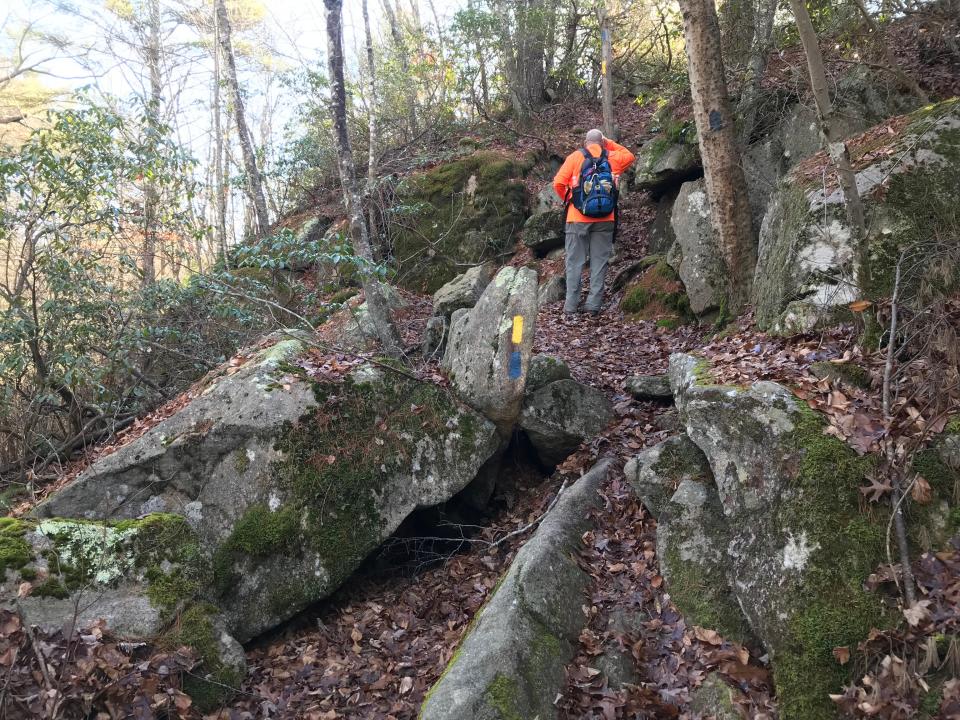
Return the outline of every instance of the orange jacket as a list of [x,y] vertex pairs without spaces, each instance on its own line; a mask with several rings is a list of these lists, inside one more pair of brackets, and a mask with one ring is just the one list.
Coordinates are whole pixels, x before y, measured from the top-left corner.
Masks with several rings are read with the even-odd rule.
[[[553,180],[553,188],[562,201],[567,201],[567,195],[579,182],[579,174],[585,157],[580,150],[576,150],[568,156]],[[608,159],[616,182],[619,177],[635,160],[634,154],[624,147],[605,137],[604,143],[608,154]],[[599,222],[609,222],[614,220],[614,214],[598,218],[585,216],[570,203],[567,211],[566,222],[590,223]],[[602,153],[599,144],[592,143],[586,147],[592,156],[597,157]]]

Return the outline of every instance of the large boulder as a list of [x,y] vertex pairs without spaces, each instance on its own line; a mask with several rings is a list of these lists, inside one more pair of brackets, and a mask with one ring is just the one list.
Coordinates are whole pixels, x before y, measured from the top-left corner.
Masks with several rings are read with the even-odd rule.
[[427,695],[420,714],[421,720],[464,720],[468,719],[511,720],[555,717],[554,701],[564,682],[564,667],[573,655],[577,639],[586,621],[581,608],[589,577],[572,558],[589,523],[589,511],[600,506],[602,499],[598,492],[610,468],[610,461],[603,461],[563,492],[529,541],[524,544],[486,605],[480,610],[444,673]]
[[199,599],[202,586],[209,581],[204,563],[200,562],[202,541],[185,517],[168,514],[149,514],[142,518],[116,521],[95,521],[59,518],[37,519],[0,518],[0,602],[14,604],[29,625],[38,625],[48,632],[64,629],[67,635],[101,621],[122,638],[146,640],[162,647],[192,646],[203,665],[184,678],[184,689],[194,696],[195,707],[209,712],[238,687],[247,670],[243,648],[230,633],[224,618],[216,607]]
[[[829,160],[823,152],[808,159],[779,183],[761,226],[754,290],[757,323],[763,328],[783,332],[803,332],[842,316],[845,306],[864,295],[890,295],[893,268],[902,248],[938,235],[940,221],[954,211],[956,189],[960,183],[960,164],[957,157],[957,135],[960,130],[960,103],[955,99],[885,122],[884,126],[851,141],[858,185],[865,208],[871,254],[876,259],[871,288],[858,289],[854,261],[856,256],[842,193],[833,179]],[[829,176],[825,186],[823,172]]]
[[702,167],[695,129],[691,123],[677,126],[678,130],[658,136],[644,143],[638,152],[636,164],[635,187],[642,190],[648,190],[656,198],[684,182],[702,176]]
[[676,239],[671,222],[673,209],[679,190],[679,186],[660,196],[656,203],[655,215],[649,231],[647,252],[651,255],[665,255],[674,244]]
[[565,209],[561,207],[532,215],[525,222],[523,230],[523,243],[539,257],[544,257],[552,250],[564,247],[565,227]]
[[483,150],[443,162],[425,171],[406,177],[397,188],[397,201],[391,213],[395,221],[392,225],[393,255],[397,260],[397,277],[402,286],[410,290],[433,293],[458,275],[464,265],[481,263],[499,256],[511,247],[528,214],[527,191],[522,179],[532,161],[489,150]]
[[680,434],[646,450],[627,463],[624,470],[625,476],[646,507],[657,519],[657,554],[661,573],[667,582],[667,589],[674,604],[681,610],[688,624],[717,630],[727,639],[743,642],[751,634],[730,586],[729,569],[725,556],[730,537],[722,506],[710,467],[704,454],[686,435]]
[[725,295],[725,284],[726,272],[722,256],[715,240],[711,224],[709,204],[705,184],[702,179],[683,184],[672,209],[671,223],[676,241],[667,256],[667,261],[677,272],[683,282],[693,312],[699,314],[719,307]]
[[490,262],[471,268],[437,290],[433,296],[433,314],[437,316],[444,316],[448,317],[456,310],[463,308],[470,308],[474,306],[493,277],[494,268]]
[[475,306],[469,310],[462,310],[452,316],[448,343],[443,360],[443,367],[449,374],[453,388],[466,402],[496,423],[504,436],[508,435],[520,413],[535,331],[538,291],[537,274],[533,269],[508,267],[502,269],[488,286]]
[[[670,358],[670,381],[687,436],[705,455],[711,471],[717,501],[707,490],[683,500],[686,507],[708,507],[719,501],[723,516],[711,518],[720,525],[708,534],[727,538],[725,548],[721,539],[716,559],[731,580],[730,588],[752,631],[769,652],[783,720],[819,720],[838,716],[828,695],[850,681],[849,669],[838,665],[831,651],[836,646],[854,647],[874,627],[883,627],[884,613],[880,601],[864,589],[864,581],[884,557],[885,520],[861,512],[859,488],[871,465],[841,441],[824,433],[826,422],[782,385],[762,381],[745,388],[710,385],[708,365],[690,356],[677,354]],[[667,560],[671,573],[681,567],[699,573],[698,536],[707,532],[685,522],[669,524],[669,542],[687,550],[688,562],[682,552]]]
[[544,385],[525,398],[518,425],[525,431],[542,462],[548,465],[557,465],[585,441],[596,435],[609,423],[613,416],[613,405],[603,392],[570,379],[561,379]]
[[306,344],[290,337],[252,355],[242,365],[229,367],[178,411],[135,440],[94,463],[70,485],[38,508],[38,516],[131,522],[148,513],[170,513],[185,521],[196,540],[180,559],[198,579],[196,583],[167,582],[178,603],[202,602],[220,611],[228,631],[241,642],[257,636],[334,591],[413,510],[442,503],[467,486],[501,443],[491,422],[455,401],[441,388],[366,364],[340,382],[315,381],[296,364]]

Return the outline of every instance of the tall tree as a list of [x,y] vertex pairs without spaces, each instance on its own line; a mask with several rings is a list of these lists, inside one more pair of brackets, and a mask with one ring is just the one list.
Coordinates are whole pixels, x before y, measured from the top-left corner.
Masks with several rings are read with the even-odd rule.
[[734,122],[727,91],[724,66],[721,54],[719,25],[713,0],[679,0],[684,26],[685,43],[696,127],[703,165],[712,226],[725,261],[728,275],[727,301],[731,312],[737,312],[745,306],[749,298],[756,255],[745,177],[739,161]]
[[614,110],[613,63],[611,16],[606,0],[601,0],[598,10],[601,41],[601,66],[603,129],[605,135],[615,140],[619,139],[617,131]]
[[216,21],[219,35],[219,49],[221,53],[225,75],[224,79],[230,93],[233,106],[238,138],[241,150],[246,178],[247,190],[252,203],[257,235],[263,235],[269,230],[269,220],[262,178],[258,166],[251,133],[246,118],[243,99],[237,76],[236,63],[231,40],[231,27],[224,0],[215,0]]
[[391,319],[383,291],[376,277],[368,269],[374,263],[361,200],[354,174],[354,162],[347,128],[342,31],[342,0],[324,0],[326,15],[328,62],[334,136],[337,147],[338,167],[347,210],[350,219],[351,235],[355,254],[364,262],[361,279],[371,319],[384,350],[389,356],[398,357],[402,355],[399,335]]
[[416,99],[416,85],[412,77],[409,59],[409,49],[396,12],[395,12],[390,0],[381,0],[382,7],[387,18],[395,51],[398,55],[402,74],[409,81],[405,84],[407,89],[406,95],[408,135],[411,139],[418,133],[418,123]]
[[[161,22],[159,0],[148,0],[147,36],[144,53],[149,75],[150,96],[147,101],[147,123],[148,142],[153,142],[160,129],[160,106],[162,101],[161,54],[160,26]],[[160,196],[155,179],[146,178],[144,190],[144,217],[142,263],[142,282],[145,288],[155,283],[156,279],[155,265],[157,232],[157,218]]]
[[230,267],[227,249],[226,217],[227,209],[227,188],[224,164],[224,149],[225,131],[222,120],[221,86],[222,80],[221,55],[219,51],[220,41],[219,14],[214,6],[213,19],[213,28],[214,44],[212,53],[214,66],[212,95],[213,133],[213,159],[215,203],[214,201],[215,233],[218,252],[225,266]]
[[846,211],[857,254],[857,283],[861,290],[871,287],[871,270],[865,218],[863,205],[856,182],[856,176],[850,161],[848,149],[843,137],[842,128],[831,101],[823,58],[813,24],[803,0],[789,0],[806,57],[811,84],[820,126],[822,142],[835,167],[844,197]]
[[376,67],[371,29],[370,25],[367,0],[362,0],[362,15],[364,27],[368,76],[369,115],[368,126],[369,139],[368,146],[367,181],[365,194],[367,199],[369,222],[369,233],[371,238],[377,234],[377,220],[375,204],[373,200],[377,179],[377,155],[379,143],[378,108],[376,77]]

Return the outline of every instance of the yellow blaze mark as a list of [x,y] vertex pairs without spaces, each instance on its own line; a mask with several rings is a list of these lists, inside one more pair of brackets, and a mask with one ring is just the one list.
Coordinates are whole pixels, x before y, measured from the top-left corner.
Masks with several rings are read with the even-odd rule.
[[601,75],[605,75],[607,71],[607,65],[606,61],[602,61],[601,66]]
[[523,316],[517,315],[513,318],[512,341],[515,344],[521,344],[523,333]]

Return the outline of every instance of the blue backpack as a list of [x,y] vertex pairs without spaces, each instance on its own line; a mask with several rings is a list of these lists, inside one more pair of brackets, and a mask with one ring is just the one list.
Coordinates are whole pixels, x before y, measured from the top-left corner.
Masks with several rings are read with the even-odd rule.
[[612,170],[608,158],[606,149],[602,149],[599,157],[593,157],[584,147],[580,151],[584,156],[584,161],[581,168],[579,183],[573,190],[571,200],[575,208],[587,217],[605,217],[616,210],[618,193]]

